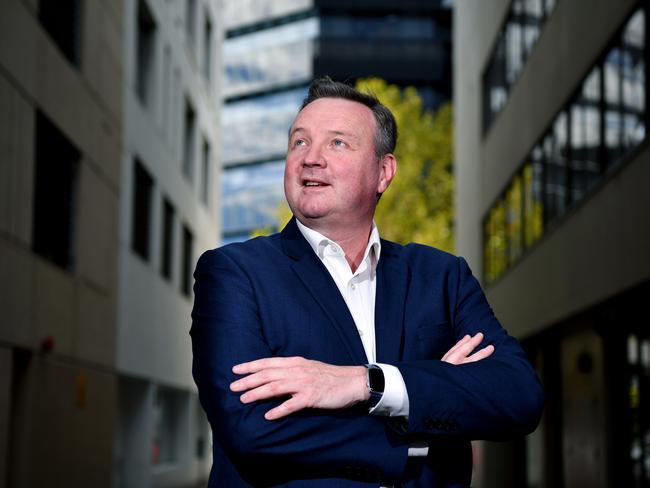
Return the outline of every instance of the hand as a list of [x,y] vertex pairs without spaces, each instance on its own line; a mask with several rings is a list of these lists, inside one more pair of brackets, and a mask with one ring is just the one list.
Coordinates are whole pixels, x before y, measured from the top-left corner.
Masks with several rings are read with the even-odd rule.
[[493,353],[495,349],[493,345],[489,345],[472,354],[473,350],[482,342],[484,335],[480,332],[472,336],[466,335],[459,341],[443,356],[442,361],[456,365],[479,361],[488,357]]
[[230,384],[230,389],[234,392],[244,392],[239,399],[244,403],[289,395],[292,397],[265,413],[267,421],[281,418],[305,408],[338,409],[349,407],[368,398],[369,394],[366,383],[367,369],[363,366],[336,366],[300,357],[276,357],[261,359],[236,365],[231,370],[237,375],[249,375]]

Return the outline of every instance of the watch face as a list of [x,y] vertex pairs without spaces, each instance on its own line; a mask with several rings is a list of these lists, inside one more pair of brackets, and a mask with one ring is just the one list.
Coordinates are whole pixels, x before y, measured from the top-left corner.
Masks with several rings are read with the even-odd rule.
[[385,384],[384,375],[382,369],[378,367],[370,367],[368,371],[369,377],[369,383],[370,389],[374,392],[384,392]]

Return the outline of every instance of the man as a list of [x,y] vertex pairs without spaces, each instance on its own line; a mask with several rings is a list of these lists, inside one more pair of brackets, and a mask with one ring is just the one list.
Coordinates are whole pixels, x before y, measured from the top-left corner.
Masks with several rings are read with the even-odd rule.
[[294,216],[281,233],[206,252],[197,263],[192,331],[194,360],[193,374],[214,435],[214,457],[210,486],[362,487],[366,486],[469,487],[471,475],[471,439],[503,439],[531,432],[538,422],[542,405],[542,389],[519,344],[502,329],[464,260],[433,248],[412,244],[405,247],[380,239],[372,218],[380,195],[388,188],[396,172],[395,146],[397,130],[392,114],[373,97],[327,78],[314,81],[290,131],[284,181],[286,197]]

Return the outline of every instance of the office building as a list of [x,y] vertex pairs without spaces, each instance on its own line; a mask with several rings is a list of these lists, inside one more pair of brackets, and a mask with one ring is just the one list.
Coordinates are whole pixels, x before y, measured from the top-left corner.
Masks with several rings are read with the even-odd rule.
[[171,1],[124,0],[124,67],[123,138],[120,213],[120,278],[116,366],[118,371],[119,406],[115,458],[118,486],[186,486],[206,478],[211,462],[211,444],[208,424],[202,411],[191,375],[191,345],[188,333],[191,321],[193,269],[200,253],[219,244],[219,210],[218,126],[219,114],[219,59],[221,28],[217,2],[204,0]]
[[283,197],[282,179],[288,129],[306,93],[308,84],[314,77],[329,75],[335,80],[353,82],[358,78],[376,76],[399,86],[416,86],[427,108],[434,109],[451,97],[451,10],[448,2],[423,0],[394,1],[386,0],[345,2],[338,0],[285,0],[270,2],[264,0],[230,1],[224,3],[224,17],[227,24],[224,43],[223,128],[223,229],[225,242],[246,239],[253,229],[277,225],[275,212]]
[[648,2],[644,0],[599,1],[501,0],[491,2],[455,1],[454,40],[454,100],[456,127],[457,235],[458,252],[465,256],[482,281],[494,311],[511,333],[521,338],[545,386],[548,401],[542,423],[534,434],[513,444],[478,444],[476,485],[483,487],[588,487],[650,486],[650,324],[643,313],[650,294],[650,174],[650,148],[648,142]]
[[63,2],[7,0],[0,2],[0,202],[0,310],[0,484],[13,487],[60,486],[109,486],[112,473],[113,426],[118,398],[117,376],[115,372],[118,287],[118,213],[120,194],[122,123],[122,70],[121,9],[113,2]]
[[84,0],[2,0],[0,4],[0,344],[0,486],[114,487],[187,486],[206,479],[211,463],[209,430],[191,378],[190,322],[192,269],[200,251],[217,246],[220,232],[219,191],[219,56],[222,35],[216,1]]

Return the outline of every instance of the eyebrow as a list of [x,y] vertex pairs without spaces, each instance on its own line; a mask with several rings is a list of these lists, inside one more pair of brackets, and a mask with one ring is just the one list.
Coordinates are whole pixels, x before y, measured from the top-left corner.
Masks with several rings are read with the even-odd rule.
[[[349,132],[342,131],[338,130],[328,130],[327,132],[332,135],[336,135],[348,137],[358,141],[359,137]],[[290,128],[288,136],[289,136],[289,140],[295,133],[302,132],[306,132],[306,129],[302,127],[298,127],[294,128]]]

